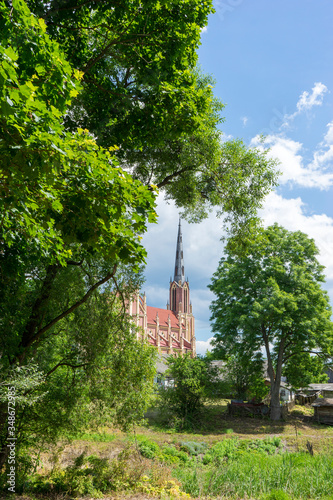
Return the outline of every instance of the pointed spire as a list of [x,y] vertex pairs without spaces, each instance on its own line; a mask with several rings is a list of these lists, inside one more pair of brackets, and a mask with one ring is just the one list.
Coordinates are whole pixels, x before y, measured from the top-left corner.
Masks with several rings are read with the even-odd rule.
[[180,280],[183,285],[185,281],[184,265],[183,252],[182,236],[181,225],[181,220],[179,219],[178,233],[177,242],[176,253],[175,264],[174,281],[179,282]]

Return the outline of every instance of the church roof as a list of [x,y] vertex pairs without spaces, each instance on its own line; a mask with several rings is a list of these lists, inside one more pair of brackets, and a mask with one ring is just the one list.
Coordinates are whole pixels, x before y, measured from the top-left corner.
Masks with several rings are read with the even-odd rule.
[[[179,328],[179,323],[177,315],[172,311],[167,309],[163,309],[149,306],[147,306],[147,324],[156,324],[156,316],[158,312],[159,320],[159,325],[166,327],[168,326],[168,318],[170,315],[171,325],[172,328]],[[183,322],[182,324],[182,328],[186,328]]]
[[176,255],[175,262],[174,281],[179,282],[180,280],[183,285],[185,281],[184,263],[183,254],[182,232],[181,229],[181,222],[179,219],[178,234],[177,240]]

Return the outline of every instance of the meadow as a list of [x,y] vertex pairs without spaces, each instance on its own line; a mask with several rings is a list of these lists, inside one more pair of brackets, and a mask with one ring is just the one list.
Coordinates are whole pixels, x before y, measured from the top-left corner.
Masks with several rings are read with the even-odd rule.
[[192,430],[179,431],[154,411],[149,412],[144,425],[127,434],[116,429],[108,428],[87,432],[74,441],[65,440],[52,448],[41,451],[35,471],[31,471],[22,486],[22,494],[14,497],[21,500],[51,499],[62,500],[73,498],[88,499],[142,499],[157,498],[167,500],[182,498],[199,499],[250,499],[273,500],[308,499],[333,500],[333,427],[318,424],[313,421],[311,407],[296,406],[283,421],[274,423],[264,418],[231,418],[226,412],[226,402],[221,400],[218,404],[207,406],[199,423]]

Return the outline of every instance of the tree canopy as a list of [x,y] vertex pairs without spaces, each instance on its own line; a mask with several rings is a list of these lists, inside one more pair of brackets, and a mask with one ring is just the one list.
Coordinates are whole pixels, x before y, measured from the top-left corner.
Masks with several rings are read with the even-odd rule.
[[[1,377],[19,381],[24,369],[31,374],[20,399],[30,394],[33,405],[24,415],[31,415],[35,432],[43,426],[42,385],[46,376],[49,397],[54,400],[53,429],[60,428],[57,414],[74,415],[79,401],[89,400],[97,366],[103,366],[105,375],[115,359],[90,350],[89,335],[107,354],[131,345],[134,350],[127,359],[141,359],[146,369],[139,374],[118,360],[113,374],[129,373],[129,395],[144,394],[152,378],[149,352],[138,345],[124,314],[123,289],[138,286],[137,274],[147,255],[140,241],[148,223],[156,221],[155,198],[159,188],[195,221],[205,217],[212,206],[218,206],[235,231],[254,217],[265,195],[276,182],[275,163],[258,150],[251,150],[240,141],[222,142],[219,128],[223,104],[213,96],[213,80],[198,70],[196,51],[200,42],[200,33],[213,9],[211,0],[112,1],[106,0],[53,0],[46,2],[35,0],[0,0],[0,155],[0,277]],[[114,329],[123,323],[124,346],[112,328],[102,328],[98,309],[92,314],[91,333],[87,331],[78,313],[95,307],[105,311],[107,297]],[[2,449],[6,449],[6,411],[3,402],[0,411],[0,437]],[[64,400],[64,387],[75,387],[73,397]],[[112,404],[117,399],[111,390],[101,395]],[[105,334],[104,343],[98,343],[101,328]],[[110,296],[102,294],[110,282]],[[127,401],[126,389],[118,393]],[[144,405],[136,399],[140,412]]]
[[300,231],[291,232],[276,224],[266,229],[262,229],[252,238],[245,253],[238,253],[232,248],[227,246],[226,256],[222,258],[209,286],[216,296],[211,306],[215,354],[223,357],[229,354],[241,354],[253,359],[265,350],[268,364],[268,372],[271,383],[271,419],[280,419],[279,391],[283,366],[297,362],[298,370],[304,369],[304,363],[300,362],[302,356],[310,354],[324,359],[331,358],[333,353],[333,325],[331,321],[331,310],[327,293],[320,285],[324,281],[323,268],[317,260],[318,251],[313,240]]
[[276,178],[275,162],[267,158],[266,152],[246,147],[240,140],[225,142],[218,126],[224,121],[221,115],[224,105],[213,94],[214,82],[210,76],[202,74],[197,65],[197,52],[202,28],[207,24],[208,15],[214,11],[211,0],[180,0],[146,1],[132,0],[125,2],[102,0],[92,0],[83,2],[79,0],[42,2],[38,0],[27,0],[30,9],[45,22],[47,32],[52,40],[57,40],[67,59],[82,75],[82,89],[73,99],[65,118],[66,127],[74,131],[78,126],[94,134],[98,144],[106,148],[119,146],[115,153],[123,168],[146,185],[155,185],[180,207],[191,221],[205,218],[212,206],[218,206],[235,231],[253,218],[264,197],[275,186]]
[[[14,0],[10,6],[4,1],[0,2],[0,103],[1,107],[0,132],[1,169],[0,176],[0,386],[13,381],[20,391],[18,401],[23,402],[18,413],[21,443],[32,433],[44,429],[41,437],[46,440],[57,434],[76,417],[79,404],[85,417],[92,416],[91,400],[108,402],[109,409],[115,408],[116,416],[122,409],[121,424],[141,418],[154,372],[153,354],[146,346],[136,341],[136,334],[127,322],[121,297],[124,289],[139,286],[140,274],[136,276],[147,254],[139,241],[148,223],[156,220],[154,188],[143,184],[121,168],[112,148],[101,147],[88,129],[67,130],[64,120],[72,99],[81,91],[80,72],[73,69],[56,41],[49,38],[44,21],[33,16],[23,1]],[[6,404],[0,400],[0,465],[6,459],[7,417]],[[111,384],[124,373],[128,374],[121,390],[113,391]],[[125,413],[123,405],[130,397],[138,412]],[[104,380],[104,391],[96,392],[97,370],[100,380]],[[27,384],[20,383],[22,373],[27,373]],[[79,429],[79,418],[71,427]],[[109,294],[105,288],[110,280]]]

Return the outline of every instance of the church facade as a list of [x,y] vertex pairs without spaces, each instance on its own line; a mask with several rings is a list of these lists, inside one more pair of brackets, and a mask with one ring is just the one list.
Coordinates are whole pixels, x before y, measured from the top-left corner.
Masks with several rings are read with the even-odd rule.
[[194,317],[192,311],[192,305],[190,301],[190,293],[189,282],[185,280],[183,247],[181,225],[179,221],[175,261],[174,278],[170,279],[169,292],[169,299],[166,309],[154,307],[147,305],[147,299],[145,293],[142,297],[138,292],[129,303],[128,312],[137,328],[139,338],[143,336],[148,342],[156,347],[161,355],[167,355],[179,353],[191,353],[194,357],[196,354],[196,345]]

